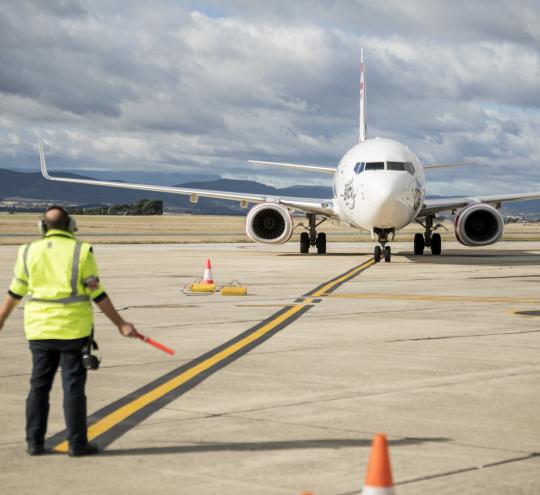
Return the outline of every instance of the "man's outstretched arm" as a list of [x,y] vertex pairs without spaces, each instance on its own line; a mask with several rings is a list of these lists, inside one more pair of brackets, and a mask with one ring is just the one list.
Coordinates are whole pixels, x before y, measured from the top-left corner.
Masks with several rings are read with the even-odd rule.
[[120,315],[114,307],[109,297],[105,296],[98,299],[94,301],[100,309],[118,329],[123,336],[135,338],[138,337],[138,333],[133,324],[125,321]]
[[5,299],[3,304],[0,308],[0,331],[4,327],[5,322],[18,304],[20,299],[12,296],[9,292]]

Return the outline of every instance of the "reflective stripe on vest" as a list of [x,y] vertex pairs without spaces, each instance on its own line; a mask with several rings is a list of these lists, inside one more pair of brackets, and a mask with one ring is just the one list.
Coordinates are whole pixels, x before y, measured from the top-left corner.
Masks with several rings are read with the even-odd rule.
[[59,304],[69,304],[79,302],[85,302],[90,300],[89,296],[85,295],[75,296],[59,299],[43,299],[35,298],[32,296],[28,296],[26,300],[33,302],[58,303]]
[[27,244],[25,247],[23,254],[23,263],[24,271],[27,277],[28,279],[29,277],[29,273],[27,263],[28,252],[29,250],[30,244]]
[[[70,297],[58,299],[43,299],[35,298],[30,295],[27,299],[28,301],[37,302],[68,304],[80,302],[85,302],[90,300],[89,295],[77,295],[77,290],[79,271],[79,261],[82,244],[80,241],[76,241],[74,249],[71,278],[71,293]],[[28,244],[23,255],[23,259],[25,271],[28,274],[27,262]]]
[[77,286],[79,270],[79,261],[82,243],[78,240],[75,245],[74,251],[72,268],[71,285],[72,290],[71,295],[72,298],[77,296]]

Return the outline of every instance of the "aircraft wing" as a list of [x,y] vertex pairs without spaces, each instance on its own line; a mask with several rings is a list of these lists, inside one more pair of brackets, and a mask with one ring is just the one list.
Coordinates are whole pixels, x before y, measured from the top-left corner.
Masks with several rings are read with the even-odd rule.
[[417,217],[423,217],[427,215],[434,214],[443,211],[448,211],[458,209],[474,203],[486,203],[498,208],[502,203],[509,202],[522,201],[540,199],[540,192],[534,192],[530,193],[524,193],[501,195],[494,195],[470,197],[443,198],[439,199],[425,199],[423,207]]
[[461,162],[457,163],[438,163],[424,164],[423,166],[424,170],[428,170],[444,168],[460,167],[461,166],[473,165],[476,163],[472,162]]
[[246,206],[249,203],[257,203],[270,202],[279,203],[290,208],[295,209],[328,217],[335,217],[334,209],[332,200],[308,198],[283,197],[260,194],[238,193],[234,192],[185,188],[169,186],[162,186],[111,181],[105,181],[89,179],[81,179],[51,176],[48,172],[42,144],[40,141],[39,146],[39,150],[41,170],[43,177],[48,180],[55,181],[109,187],[166,193],[190,196],[195,203],[199,197],[237,201]]
[[257,165],[288,168],[319,173],[334,175],[337,170],[333,167],[329,167],[313,165],[296,164],[290,163],[277,162],[273,162],[253,160],[249,160],[249,163]]

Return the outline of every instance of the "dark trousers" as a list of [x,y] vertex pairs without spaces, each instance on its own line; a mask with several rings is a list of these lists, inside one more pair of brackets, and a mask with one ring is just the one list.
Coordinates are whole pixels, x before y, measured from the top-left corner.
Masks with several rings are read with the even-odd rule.
[[31,386],[26,405],[26,439],[29,444],[44,444],[49,410],[49,395],[56,371],[61,367],[64,396],[63,406],[67,433],[67,438],[70,445],[79,445],[87,442],[86,407],[85,387],[87,372],[82,364],[81,349],[87,341],[87,338],[71,340],[33,340],[28,342],[32,353],[33,366],[30,384]]

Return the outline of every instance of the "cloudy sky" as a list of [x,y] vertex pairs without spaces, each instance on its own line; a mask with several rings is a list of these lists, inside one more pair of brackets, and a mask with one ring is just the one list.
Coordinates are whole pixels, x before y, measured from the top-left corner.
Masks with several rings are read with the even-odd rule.
[[391,137],[409,145],[424,162],[474,161],[480,165],[429,173],[428,192],[438,194],[468,194],[540,190],[540,7],[537,0],[523,1],[326,0],[139,1],[129,0],[35,0],[0,0],[0,166],[23,170],[37,166],[35,135],[43,136],[51,169],[131,170],[217,173],[226,177],[255,179],[278,186],[300,183],[326,184],[329,176],[285,174],[280,170],[252,168],[245,163],[249,158],[333,165],[357,139],[359,49],[364,46],[366,55],[369,136]]

